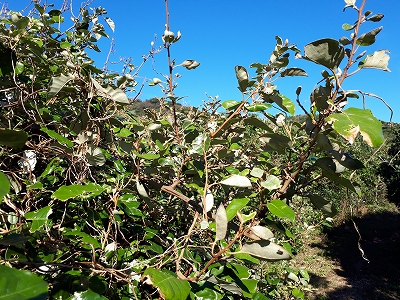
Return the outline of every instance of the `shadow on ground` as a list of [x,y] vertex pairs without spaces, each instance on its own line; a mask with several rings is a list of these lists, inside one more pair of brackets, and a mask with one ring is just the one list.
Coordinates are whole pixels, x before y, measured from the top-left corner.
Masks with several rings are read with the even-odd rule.
[[337,275],[341,277],[346,281],[346,285],[340,288],[328,292],[323,299],[351,299],[355,300],[374,299],[400,299],[400,214],[388,212],[369,214],[354,220],[362,237],[360,244],[361,248],[369,262],[363,258],[361,252],[358,247],[358,242],[359,236],[351,220],[337,227],[327,230],[327,239],[325,245],[318,245],[325,250],[325,255],[335,260],[340,264],[341,268],[334,270]]

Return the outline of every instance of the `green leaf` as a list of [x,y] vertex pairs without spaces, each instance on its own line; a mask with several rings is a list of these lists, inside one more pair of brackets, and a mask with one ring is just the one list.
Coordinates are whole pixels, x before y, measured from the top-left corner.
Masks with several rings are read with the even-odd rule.
[[286,136],[274,133],[267,133],[260,137],[260,141],[264,143],[263,147],[265,151],[271,152],[276,151],[279,153],[284,153],[286,148],[289,148],[291,144],[291,140]]
[[297,298],[300,299],[304,299],[304,291],[301,290],[297,288],[296,288],[292,290],[292,295]]
[[359,69],[360,68],[372,68],[390,72],[390,70],[388,67],[388,63],[390,58],[388,54],[387,55],[388,50],[378,50],[380,51],[375,51],[373,54],[369,55],[362,61],[358,64]]
[[321,39],[308,44],[305,47],[305,54],[306,58],[316,63],[324,66],[334,71],[340,64],[344,57],[345,53],[344,48],[340,45],[338,41],[333,39]]
[[249,82],[249,77],[246,69],[242,66],[236,66],[235,69],[236,76],[239,84],[239,89],[241,92],[245,92],[248,86]]
[[226,208],[226,212],[228,221],[232,220],[236,215],[236,213],[246,206],[250,199],[246,198],[236,198],[232,200]]
[[274,175],[269,175],[265,181],[263,182],[261,182],[261,186],[269,190],[270,191],[275,190],[279,188],[280,188],[281,184],[281,180],[277,177]]
[[375,29],[370,31],[370,32],[363,34],[360,36],[358,38],[356,42],[358,45],[363,46],[368,46],[374,44],[376,40],[376,35],[383,29],[382,25],[381,27]]
[[252,279],[242,279],[241,282],[243,283],[246,288],[247,289],[242,289],[243,296],[245,297],[252,298],[253,294],[257,291],[257,285],[259,281],[260,280]]
[[[281,108],[283,108],[292,115],[296,114],[295,113],[295,106],[294,102],[290,100],[290,99],[285,96],[280,94],[279,96],[282,100],[282,104]],[[280,104],[278,103],[277,103],[278,105]]]
[[72,45],[68,42],[67,41],[63,41],[61,42],[60,43],[60,48],[64,49],[68,49],[71,48]]
[[142,158],[146,160],[152,160],[160,158],[160,155],[159,154],[151,153],[142,153],[142,154],[137,152],[133,150],[131,151],[135,154],[134,155],[140,158]]
[[260,259],[275,261],[276,260],[286,260],[291,259],[289,252],[281,246],[272,242],[265,240],[261,240],[254,242],[243,244],[242,248],[238,253],[246,253],[256,257]]
[[52,130],[48,129],[45,127],[41,127],[41,131],[42,131],[49,135],[49,137],[50,137],[56,140],[61,144],[67,146],[68,148],[72,148],[74,144],[67,138],[63,136]]
[[51,196],[53,198],[63,201],[80,196],[89,197],[93,197],[98,195],[102,193],[104,189],[100,186],[96,184],[92,183],[85,185],[74,184],[67,186],[62,186],[55,191]]
[[163,271],[152,268],[147,268],[143,275],[146,278],[145,283],[152,285],[158,289],[161,297],[166,300],[186,300],[189,295],[191,289],[189,283],[186,281],[177,279],[174,274],[168,271]]
[[35,274],[31,272],[24,270],[19,270],[12,268],[7,267],[4,265],[0,265],[0,299],[9,300],[33,299],[38,300],[43,300],[47,299],[48,295],[48,286],[47,282]]
[[264,103],[258,103],[254,104],[246,106],[246,108],[248,111],[255,112],[264,111],[272,107],[272,105]]
[[69,300],[106,300],[108,299],[96,293],[89,289],[89,290],[82,292],[75,292],[72,296],[67,299]]
[[18,75],[23,73],[24,69],[24,64],[21,62],[17,62],[15,66],[15,73],[18,74]]
[[303,69],[297,68],[288,68],[281,72],[280,75],[281,77],[294,76],[308,76],[308,75]]
[[252,117],[248,117],[243,120],[244,124],[247,124],[258,128],[264,130],[271,132],[273,132],[273,130],[264,122],[258,118],[254,116],[250,116]]
[[318,86],[316,89],[314,89],[310,97],[312,102],[317,108],[319,112],[321,112],[325,110],[329,107],[329,101],[330,91],[329,87]]
[[243,187],[243,188],[252,186],[250,181],[247,177],[239,175],[235,175],[235,174],[225,179],[220,182],[221,184],[230,186],[239,187]]
[[[28,240],[28,239],[25,235],[12,233],[0,239],[0,245],[4,245],[21,246],[19,247],[24,246],[24,245]],[[1,291],[0,294],[1,296]]]
[[376,14],[372,16],[368,18],[367,17],[367,21],[378,22],[384,18],[384,15],[382,14]]
[[280,200],[272,200],[271,202],[267,203],[267,206],[270,212],[274,215],[278,217],[285,218],[290,219],[288,220],[294,221],[295,217],[295,213],[294,212],[287,204]]
[[228,223],[227,214],[224,206],[222,202],[218,208],[215,216],[216,228],[216,241],[223,240],[225,239],[228,227]]
[[344,46],[351,44],[351,42],[347,37],[343,37],[339,39],[340,44],[342,44]]
[[251,170],[250,175],[254,177],[261,178],[263,176],[264,172],[265,171],[259,168],[255,167]]
[[356,27],[356,23],[352,25],[351,25],[347,23],[346,23],[342,25],[342,29],[347,30],[345,31],[349,31],[355,28]]
[[343,186],[356,193],[358,193],[357,192],[350,180],[349,180],[346,178],[340,176],[328,170],[323,170],[323,173],[322,171],[323,176],[336,183]]
[[0,203],[3,202],[3,198],[10,192],[10,183],[7,177],[4,173],[0,171]]
[[[28,185],[26,186],[27,190],[38,189],[42,189],[43,187],[43,183],[41,182],[37,182],[31,185]],[[0,184],[1,186],[1,182]]]
[[322,197],[318,195],[310,194],[308,196],[312,203],[326,215],[331,217],[335,216],[337,212],[335,208],[332,204],[332,203],[326,200]]
[[263,93],[262,96],[264,101],[271,103],[273,102],[277,104],[279,107],[285,111],[286,111],[293,115],[295,112],[295,105],[290,99],[283,95],[275,93],[271,94],[267,94]]
[[227,110],[231,110],[235,109],[239,106],[241,102],[239,102],[235,100],[228,100],[224,101],[221,105]]
[[39,229],[45,225],[49,223],[48,217],[52,212],[51,206],[47,206],[42,208],[37,211],[26,213],[24,216],[26,220],[32,220],[32,224],[30,230],[30,232],[34,232]]
[[18,149],[23,147],[28,138],[28,134],[24,131],[20,130],[0,129],[0,144],[3,145],[8,146],[15,149]]
[[83,238],[80,240],[84,243],[92,244],[94,247],[95,248],[101,248],[101,243],[97,240],[88,234],[78,229],[79,230],[74,230],[65,232],[65,235],[69,236],[73,236],[74,238],[79,237]]
[[340,151],[332,150],[331,149],[331,153],[332,157],[334,157],[336,161],[346,168],[350,169],[351,170],[355,170],[360,169],[365,167],[361,161],[357,159],[352,158],[348,153]]
[[62,74],[60,76],[56,77],[52,77],[50,83],[48,90],[48,98],[52,98],[53,97],[58,93],[59,93],[62,88],[70,81],[74,79],[74,76],[71,74],[66,75]]
[[349,108],[340,113],[333,114],[327,118],[327,121],[331,123],[334,130],[351,143],[353,143],[360,132],[364,141],[369,145],[373,147],[379,146],[384,142],[384,138],[382,129],[382,125],[380,121],[374,117],[371,111],[367,109],[367,110],[355,108]]
[[140,202],[135,200],[137,199],[132,195],[130,194],[126,194],[121,196],[118,200],[118,206],[122,208],[126,214],[132,217],[132,216],[136,216],[140,217],[144,215],[143,214],[138,208],[140,206]]

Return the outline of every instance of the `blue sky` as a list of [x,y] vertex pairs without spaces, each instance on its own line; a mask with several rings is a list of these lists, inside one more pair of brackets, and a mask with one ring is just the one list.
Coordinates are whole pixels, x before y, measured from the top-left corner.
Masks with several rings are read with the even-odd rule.
[[[187,59],[193,59],[202,63],[197,69],[189,71],[183,68],[174,69],[182,76],[175,92],[177,96],[186,96],[181,102],[197,107],[207,98],[206,94],[213,97],[218,95],[220,100],[241,100],[241,95],[238,90],[234,69],[235,65],[242,65],[250,71],[249,65],[254,62],[267,63],[275,44],[276,35],[288,40],[302,50],[306,44],[315,40],[328,37],[338,39],[351,33],[340,28],[343,23],[353,23],[356,19],[356,12],[350,8],[343,12],[345,2],[341,0],[330,1],[314,0],[295,1],[291,0],[274,1],[238,0],[224,1],[202,0],[170,0],[169,6],[170,18],[170,30],[174,32],[181,31],[182,39],[171,47],[171,54],[178,64]],[[114,1],[94,0],[89,7],[101,6],[107,9],[108,15],[115,23],[115,33],[108,29],[109,36],[115,38],[115,46],[110,61],[118,62],[121,57],[127,58],[132,57],[134,65],[142,64],[142,56],[148,53],[156,35],[155,46],[162,44],[161,37],[165,28],[165,2],[161,0],[118,0]],[[346,81],[344,85],[344,89],[355,89],[375,94],[383,98],[394,110],[394,122],[400,122],[400,103],[399,99],[400,71],[400,50],[397,42],[400,36],[399,16],[400,0],[367,0],[366,8],[374,13],[382,13],[386,17],[379,23],[367,22],[361,29],[362,34],[382,25],[383,29],[377,37],[376,43],[369,47],[363,47],[370,55],[376,50],[386,49],[390,50],[389,72],[370,69],[364,70]],[[296,86],[302,85],[301,102],[306,108],[309,104],[309,96],[315,85],[321,78],[322,67],[291,57],[290,66],[304,68],[310,77],[281,78],[276,83],[281,93],[295,101]],[[390,111],[377,99],[367,97],[367,105],[379,119],[389,121]],[[102,53],[90,53],[99,67],[103,66],[112,41],[102,37],[99,43]],[[166,74],[168,70],[166,51],[155,56],[155,67],[158,72]],[[162,76],[153,71],[151,60],[141,71],[137,79],[140,83],[144,80]],[[143,100],[162,95],[158,87],[146,86],[140,98]],[[30,4],[29,0],[8,0],[8,7],[12,10],[21,10]],[[73,0],[73,11],[77,15],[81,1]],[[351,106],[362,107],[361,100],[352,100]],[[61,8],[62,0],[47,1],[55,4],[55,8]],[[110,65],[111,70],[120,71],[123,65]],[[362,0],[357,0],[356,5],[361,5]]]

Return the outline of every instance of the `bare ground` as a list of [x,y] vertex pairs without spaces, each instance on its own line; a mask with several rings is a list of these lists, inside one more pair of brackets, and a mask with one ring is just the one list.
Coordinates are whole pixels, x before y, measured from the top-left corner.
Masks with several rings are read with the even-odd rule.
[[[305,267],[310,273],[310,283],[315,290],[307,295],[307,299],[335,299],[348,300],[383,299],[400,299],[400,214],[398,209],[394,207],[389,211],[366,214],[353,220],[356,226],[349,220],[328,230],[322,235],[310,235],[306,240],[308,244],[303,252],[296,257],[295,264],[299,267]],[[358,247],[359,236],[357,228],[362,238]],[[366,256],[362,258],[362,250]]]

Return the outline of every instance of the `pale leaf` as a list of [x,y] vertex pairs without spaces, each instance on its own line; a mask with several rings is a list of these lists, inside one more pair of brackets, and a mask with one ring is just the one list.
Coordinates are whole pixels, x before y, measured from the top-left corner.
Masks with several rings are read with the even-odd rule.
[[220,240],[224,240],[226,236],[228,225],[228,221],[225,208],[223,204],[221,203],[217,210],[215,218],[216,226],[216,241]]
[[239,175],[233,175],[220,182],[221,184],[230,186],[241,187],[251,187],[251,183],[249,179],[247,177]]

